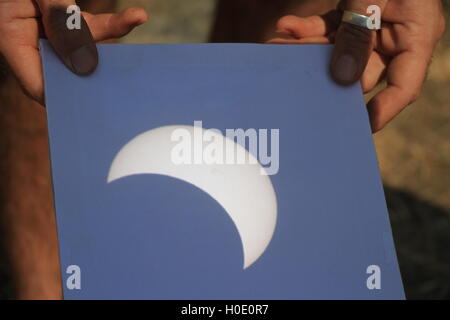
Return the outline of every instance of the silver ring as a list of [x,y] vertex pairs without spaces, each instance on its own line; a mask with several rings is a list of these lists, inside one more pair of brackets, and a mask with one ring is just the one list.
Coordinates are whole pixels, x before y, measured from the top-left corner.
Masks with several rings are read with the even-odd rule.
[[351,24],[371,30],[377,30],[372,27],[372,22],[371,18],[351,11],[344,11],[342,19],[342,22],[350,23]]

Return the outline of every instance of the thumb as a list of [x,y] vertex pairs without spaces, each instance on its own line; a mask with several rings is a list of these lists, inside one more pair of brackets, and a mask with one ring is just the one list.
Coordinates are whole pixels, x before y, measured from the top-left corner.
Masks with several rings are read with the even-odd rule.
[[[75,4],[75,0],[37,0],[42,15],[42,19],[45,33],[50,43],[62,61],[70,70],[79,75],[88,75],[95,71],[98,63],[98,54],[95,42],[86,22],[80,12],[67,12],[68,7]],[[80,28],[69,29],[67,22],[70,16],[74,14],[79,14]]]
[[[375,42],[376,32],[365,27],[356,25],[346,22],[342,22],[336,34],[335,44],[331,61],[331,72],[332,76],[336,82],[342,85],[349,85],[358,81],[362,76],[374,47]],[[350,0],[340,2],[340,7],[344,12],[349,11],[363,15],[367,15],[367,8],[377,2],[373,0]]]

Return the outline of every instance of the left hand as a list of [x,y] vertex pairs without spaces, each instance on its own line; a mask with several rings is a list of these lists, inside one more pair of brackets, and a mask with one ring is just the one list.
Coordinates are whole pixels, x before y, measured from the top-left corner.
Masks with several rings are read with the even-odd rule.
[[88,75],[96,69],[98,62],[98,55],[95,43],[106,40],[118,38],[123,36],[147,20],[147,14],[143,9],[131,7],[118,14],[99,14],[95,15],[83,12],[81,18],[81,30],[69,30],[66,25],[68,15],[66,10],[69,5],[75,4],[75,0],[0,0],[0,54],[4,56],[10,67],[26,94],[35,101],[44,104],[44,83],[39,46],[39,37],[46,37],[64,64],[73,72],[80,75]]

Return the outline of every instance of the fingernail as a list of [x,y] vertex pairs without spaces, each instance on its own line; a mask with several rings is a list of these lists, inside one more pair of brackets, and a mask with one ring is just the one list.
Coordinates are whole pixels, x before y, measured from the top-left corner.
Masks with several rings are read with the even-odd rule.
[[71,64],[75,73],[79,75],[88,75],[94,72],[97,66],[98,62],[98,54],[95,45],[86,45],[79,48],[72,53],[70,57]]
[[339,57],[336,62],[334,69],[334,75],[337,79],[338,80],[346,84],[356,81],[355,77],[356,75],[357,70],[357,66],[356,61],[353,56],[346,54],[344,54]]

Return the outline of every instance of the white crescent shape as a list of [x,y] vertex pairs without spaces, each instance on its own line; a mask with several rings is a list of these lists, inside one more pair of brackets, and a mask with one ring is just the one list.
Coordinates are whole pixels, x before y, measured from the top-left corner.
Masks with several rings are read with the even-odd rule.
[[[247,157],[251,157],[254,161],[243,164],[175,164],[171,158],[171,151],[178,142],[172,141],[171,137],[174,130],[181,128],[187,130],[194,136],[194,130],[207,131],[202,128],[190,126],[165,126],[148,131],[139,135],[126,144],[118,153],[112,163],[108,177],[108,183],[123,177],[140,174],[155,174],[168,176],[182,180],[194,185],[208,194],[220,204],[230,216],[238,231],[242,242],[244,257],[243,269],[249,268],[265,251],[271,240],[275,229],[277,218],[277,204],[275,192],[269,177],[260,173],[264,169],[254,156],[236,142],[224,143],[226,152],[231,148],[237,148],[246,153]],[[208,130],[210,135],[216,135],[211,143],[218,143],[219,139],[232,141],[221,134]]]

